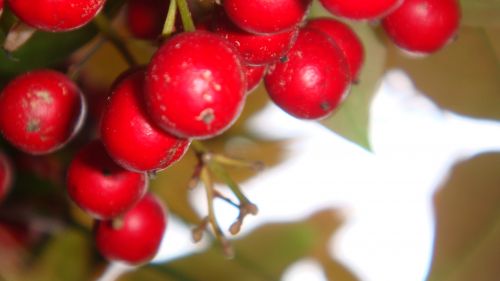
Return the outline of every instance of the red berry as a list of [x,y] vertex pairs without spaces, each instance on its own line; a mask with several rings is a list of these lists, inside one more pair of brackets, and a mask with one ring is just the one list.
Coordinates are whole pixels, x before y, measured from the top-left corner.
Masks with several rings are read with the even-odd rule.
[[319,30],[327,34],[337,45],[344,54],[348,63],[350,75],[353,81],[357,80],[360,70],[364,60],[364,48],[359,38],[349,26],[341,22],[331,18],[318,18],[312,20],[307,23],[307,27]]
[[0,0],[0,16],[2,12],[3,11],[4,1],[2,0]]
[[163,131],[151,122],[145,111],[144,98],[144,70],[141,69],[129,74],[114,86],[111,95],[108,99],[101,123],[101,140],[112,158],[119,164],[127,169],[134,171],[152,171],[164,169],[179,160],[186,152],[190,142],[186,139],[181,139]]
[[222,3],[229,18],[239,27],[248,32],[259,34],[265,34],[282,32],[293,29],[304,19],[312,1],[310,0],[275,0],[271,1],[267,0],[226,0]]
[[219,13],[217,13],[212,26],[212,30],[216,33],[222,36],[233,44],[240,53],[243,60],[246,64],[261,65],[272,63],[278,60],[286,54],[289,50],[299,30],[296,28],[283,32],[270,34],[261,35],[246,32],[235,25],[231,21],[223,12]]
[[35,154],[43,154],[52,152],[63,146],[81,127],[85,114],[85,102],[82,94],[75,84],[63,74],[50,70],[38,70],[18,76],[7,85],[0,96],[0,130],[3,135],[11,144],[28,153]]
[[267,66],[255,66],[245,65],[244,67],[244,71],[247,81],[247,94],[253,91],[259,84],[263,78],[265,73],[267,69]]
[[126,16],[128,28],[134,37],[152,40],[156,39],[160,36],[162,32],[170,1],[168,0],[129,0],[127,5]]
[[41,30],[52,32],[59,32],[72,30],[80,27],[91,21],[104,5],[105,0],[18,0],[8,0],[9,6],[14,14],[27,24]]
[[127,170],[118,165],[110,158],[101,142],[97,141],[93,141],[82,148],[74,157],[69,166],[67,176],[67,190],[70,197],[73,201],[85,211],[95,218],[104,219],[110,219],[122,214],[136,204],[147,190],[147,175],[144,173],[138,173]]
[[404,1],[402,0],[320,0],[321,4],[330,12],[335,15],[346,18],[356,20],[367,20],[376,19],[385,16],[396,8]]
[[412,52],[426,54],[434,52],[446,45],[455,35],[458,31],[461,14],[458,0],[405,0],[405,2],[395,11],[382,20],[382,26],[391,39],[400,47],[405,50]]
[[158,250],[166,228],[167,222],[167,212],[160,200],[151,194],[146,194],[137,205],[123,215],[119,221],[96,221],[95,228],[95,239],[98,250],[106,258],[113,261],[120,261],[132,264],[139,264],[147,262],[152,259]]
[[327,35],[316,30],[305,28],[300,31],[297,41],[288,54],[287,59],[270,66],[264,79],[266,87],[271,98],[278,106],[291,115],[303,119],[316,119],[326,117],[338,106],[349,90],[350,82],[349,70],[344,55]]
[[6,196],[9,191],[12,184],[13,174],[12,167],[11,163],[7,157],[4,153],[0,151],[0,201],[2,201]]
[[239,115],[243,106],[246,87],[246,83],[238,53],[233,48],[230,43],[219,36],[205,31],[195,31],[182,33],[172,37],[161,46],[152,59],[146,74],[146,87],[145,97],[148,113],[161,128],[173,134],[183,138],[208,138],[222,133],[234,122]]

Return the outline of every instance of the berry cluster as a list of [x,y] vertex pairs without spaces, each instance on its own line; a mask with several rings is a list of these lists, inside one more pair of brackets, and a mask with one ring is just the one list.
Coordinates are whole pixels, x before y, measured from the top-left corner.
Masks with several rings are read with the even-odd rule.
[[[166,211],[161,202],[148,192],[148,175],[167,168],[182,158],[193,141],[216,137],[228,129],[238,117],[244,106],[246,97],[262,80],[272,101],[290,115],[303,119],[319,119],[327,117],[338,108],[348,93],[352,83],[357,83],[364,60],[364,47],[354,31],[347,24],[332,18],[307,19],[312,0],[227,0],[195,18],[196,30],[189,14],[182,11],[187,1],[178,0],[179,10],[168,1],[152,0],[142,1],[128,0],[126,22],[133,36],[161,43],[148,65],[132,68],[118,77],[111,88],[99,126],[100,139],[91,141],[76,153],[69,166],[66,179],[67,191],[72,201],[95,219],[95,238],[98,249],[107,258],[135,264],[149,261],[157,251],[166,226]],[[77,85],[64,74],[48,69],[39,69],[17,76],[3,89],[0,96],[0,131],[4,138],[18,149],[31,154],[46,154],[56,151],[66,144],[81,128],[86,111],[86,103]],[[404,50],[417,53],[430,53],[439,50],[456,35],[461,11],[456,0],[321,0],[321,4],[334,15],[349,20],[380,20],[389,37]],[[33,28],[53,32],[66,31],[81,27],[93,19],[105,4],[103,0],[73,0],[63,1],[41,0],[7,0],[9,7],[20,20]],[[0,153],[0,199],[6,193],[11,181],[11,167]],[[256,207],[243,199],[240,216],[232,229],[237,231],[245,214],[256,214]],[[181,14],[183,25],[175,24],[176,14]],[[207,159],[198,153],[201,162],[210,163]],[[197,171],[197,177],[207,171],[202,168]]]

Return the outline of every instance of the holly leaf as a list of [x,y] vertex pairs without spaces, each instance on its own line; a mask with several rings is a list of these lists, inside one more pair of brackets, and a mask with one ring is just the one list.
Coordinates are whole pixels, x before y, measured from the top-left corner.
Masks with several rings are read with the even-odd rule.
[[[369,116],[371,101],[380,83],[380,79],[384,72],[384,68],[386,56],[386,50],[384,45],[380,41],[371,27],[365,23],[355,23],[349,22],[348,24],[352,27],[361,40],[365,50],[365,61],[360,73],[359,79],[359,83],[353,85],[347,98],[336,112],[330,117],[321,121],[323,125],[349,140],[368,150],[371,150],[369,135]],[[315,0],[311,12],[311,17],[331,17],[331,15]]]
[[484,26],[493,26],[500,27],[500,2],[496,0],[462,0],[460,1],[462,12],[462,24],[466,26]]
[[400,68],[407,72],[419,89],[441,107],[458,113],[481,118],[500,119],[500,78],[500,70],[498,35],[481,28],[473,27],[465,27],[460,30],[457,40],[436,53],[422,58],[409,57],[388,41],[388,68]]
[[471,280],[480,281],[496,281],[500,275],[500,268],[498,264],[500,256],[500,175],[497,170],[500,165],[500,153],[491,153],[478,156],[458,164],[453,168],[447,181],[438,191],[434,197],[436,224],[436,234],[432,265],[427,281],[467,281]]
[[[191,281],[214,280],[279,280],[285,270],[293,263],[308,257],[319,258],[318,252],[324,253],[332,235],[342,223],[342,219],[338,213],[332,210],[323,210],[303,221],[288,223],[276,223],[263,226],[246,236],[233,242],[236,255],[234,259],[229,260],[224,257],[220,249],[216,245],[203,252],[170,262],[164,265],[151,265],[125,276],[122,280],[178,280]],[[354,281],[358,280],[352,273],[338,262],[334,261],[330,270],[339,273],[336,277],[338,281]]]

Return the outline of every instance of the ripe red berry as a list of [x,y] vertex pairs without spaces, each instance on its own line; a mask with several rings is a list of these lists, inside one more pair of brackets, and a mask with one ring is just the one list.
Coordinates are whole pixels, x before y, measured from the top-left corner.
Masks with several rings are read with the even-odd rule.
[[145,99],[148,112],[155,122],[166,131],[183,138],[206,138],[215,136],[226,130],[236,119],[239,115],[243,106],[246,87],[246,83],[238,53],[233,48],[229,42],[217,35],[204,31],[182,33],[172,37],[162,45],[151,60],[146,75],[146,86]]
[[11,163],[7,157],[4,153],[0,151],[0,202],[5,198],[11,187],[13,176],[12,166]]
[[259,84],[263,78],[265,73],[267,69],[267,66],[255,66],[245,65],[244,68],[244,72],[246,77],[247,83],[247,94],[253,91]]
[[27,24],[41,30],[52,32],[59,32],[72,30],[80,27],[91,21],[104,5],[105,0],[68,0],[64,1],[44,0],[8,0],[9,6],[14,14]]
[[0,131],[11,144],[28,153],[35,154],[43,154],[52,152],[63,146],[81,127],[85,114],[85,103],[82,93],[71,80],[61,73],[46,69],[26,73],[17,77],[6,86],[0,96]]
[[222,3],[229,18],[238,26],[242,29],[250,33],[263,34],[276,33],[294,29],[305,17],[312,0],[254,0],[250,1],[246,0],[226,0]]
[[186,139],[178,138],[164,131],[156,126],[150,119],[145,110],[144,99],[144,69],[139,69],[123,78],[113,87],[112,92],[107,102],[101,122],[101,140],[112,158],[119,164],[127,169],[134,171],[154,171],[164,169],[179,160],[186,152],[190,142]]
[[126,12],[127,26],[134,37],[151,40],[157,39],[161,34],[167,13],[170,0],[129,0],[127,6]]
[[234,24],[230,20],[223,11],[215,14],[212,24],[212,31],[220,35],[232,43],[240,53],[243,60],[246,64],[259,65],[263,65],[275,62],[285,55],[289,51],[298,32],[297,28],[278,33],[268,34],[255,34],[247,32],[241,29]]
[[0,0],[0,16],[2,14],[3,10],[4,3],[3,0]]
[[147,175],[144,173],[138,173],[127,170],[116,164],[108,155],[104,147],[100,141],[94,141],[81,148],[70,163],[67,174],[67,190],[70,197],[73,201],[85,211],[95,218],[102,219],[110,219],[122,214],[136,204],[147,190]]
[[291,115],[303,119],[316,119],[325,117],[334,111],[348,92],[350,84],[349,70],[344,55],[327,35],[317,30],[305,28],[299,32],[298,39],[288,54],[287,59],[270,66],[264,79],[266,88],[272,100],[285,111]]
[[119,220],[109,221],[96,221],[95,228],[95,239],[98,250],[106,258],[113,261],[119,261],[131,264],[139,264],[147,262],[152,259],[158,250],[167,225],[167,215],[166,210],[160,200],[151,194],[146,194],[134,207],[123,215]]
[[402,0],[320,0],[321,4],[330,12],[335,15],[349,19],[358,20],[370,20],[379,18],[385,16],[396,8],[404,1]]
[[331,18],[318,18],[308,21],[307,27],[319,30],[327,34],[334,41],[345,56],[349,67],[349,70],[352,81],[356,81],[358,77],[360,70],[364,60],[364,49],[360,40],[354,31],[347,25],[341,22]]
[[447,44],[454,37],[458,30],[461,14],[458,0],[405,0],[405,2],[395,11],[382,20],[382,26],[391,39],[401,48],[411,52],[427,54],[437,51]]

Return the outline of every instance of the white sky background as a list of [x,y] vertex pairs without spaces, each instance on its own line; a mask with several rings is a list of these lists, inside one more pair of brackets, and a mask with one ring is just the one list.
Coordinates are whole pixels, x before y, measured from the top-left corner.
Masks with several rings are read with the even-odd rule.
[[[345,213],[346,223],[331,242],[332,255],[336,256],[363,281],[424,281],[431,258],[434,230],[433,225],[432,194],[445,179],[448,170],[455,162],[485,151],[500,151],[500,122],[495,122],[469,118],[440,110],[430,101],[415,90],[411,82],[402,72],[392,71],[387,75],[373,102],[371,116],[371,136],[374,152],[370,154],[314,122],[301,121],[289,116],[272,104],[250,122],[253,129],[263,134],[280,139],[290,137],[297,140],[290,145],[290,157],[278,166],[267,170],[244,184],[247,196],[259,206],[259,215],[246,220],[242,232],[243,236],[263,223],[279,221],[291,221],[304,218],[320,209],[337,207]],[[179,256],[202,246],[191,243],[189,230],[181,223],[171,220],[159,259],[164,260]],[[326,280],[319,267],[308,259],[292,267],[283,277],[283,281],[305,280],[310,281]],[[223,204],[215,204],[220,225],[230,225],[238,214]],[[206,212],[205,194],[198,188],[192,199],[202,215]],[[284,198],[282,194],[287,194],[285,201],[276,201]]]

